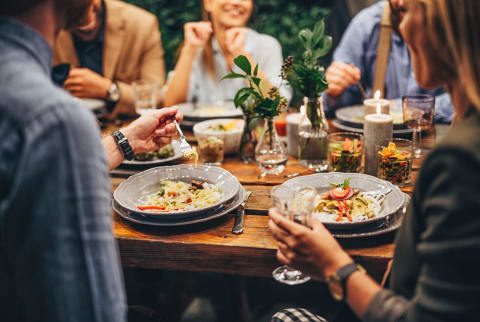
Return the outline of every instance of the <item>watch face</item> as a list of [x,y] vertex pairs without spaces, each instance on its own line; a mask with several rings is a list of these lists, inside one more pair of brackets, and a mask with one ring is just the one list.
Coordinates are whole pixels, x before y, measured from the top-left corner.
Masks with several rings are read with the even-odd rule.
[[119,100],[120,96],[119,89],[116,83],[112,83],[112,84],[108,91],[108,100],[111,101],[115,102]]
[[335,300],[339,301],[343,300],[344,294],[342,284],[339,277],[335,274],[330,277],[330,278],[328,283],[330,291],[332,295]]

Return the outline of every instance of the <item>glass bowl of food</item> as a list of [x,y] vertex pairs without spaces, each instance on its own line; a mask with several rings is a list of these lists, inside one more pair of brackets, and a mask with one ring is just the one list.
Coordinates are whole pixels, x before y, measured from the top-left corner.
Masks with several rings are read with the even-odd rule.
[[409,184],[411,180],[411,175],[413,159],[412,160],[413,148],[413,142],[405,139],[394,139],[380,143],[376,147],[376,152],[378,165],[377,176],[379,178],[400,186],[405,186]]
[[194,125],[193,130],[196,138],[202,137],[211,136],[222,138],[224,145],[224,153],[228,155],[238,153],[240,146],[244,125],[245,124],[244,120],[238,119],[215,119],[198,123]]
[[363,136],[359,134],[346,132],[339,132],[328,135],[328,139],[328,160],[330,169],[335,172],[358,173],[361,171],[363,154],[364,140]]
[[224,145],[224,136],[220,135],[197,135],[199,159],[206,165],[213,165],[217,166],[221,165],[224,159],[225,146]]

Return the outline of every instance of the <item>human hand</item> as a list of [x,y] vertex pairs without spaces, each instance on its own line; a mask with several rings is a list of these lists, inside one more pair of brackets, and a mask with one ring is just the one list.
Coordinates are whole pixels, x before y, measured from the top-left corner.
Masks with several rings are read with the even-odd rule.
[[243,53],[246,40],[247,32],[248,32],[247,28],[241,27],[230,28],[230,29],[226,30],[225,35],[225,43],[228,51],[232,56],[237,56]]
[[184,31],[185,45],[196,49],[197,48],[204,47],[212,34],[213,30],[211,22],[191,22],[184,25]]
[[326,79],[329,86],[327,92],[331,97],[336,97],[342,94],[349,87],[359,82],[361,78],[361,74],[360,69],[352,65],[341,62],[334,62],[326,69]]
[[270,220],[269,225],[270,230],[277,241],[278,245],[277,257],[280,262],[298,269],[316,279],[325,280],[340,268],[353,261],[349,256],[342,248],[322,223],[315,218],[312,218],[312,229],[296,223],[283,217],[276,208],[271,208],[269,211]]
[[67,79],[64,83],[63,87],[68,91],[74,96],[80,98],[99,98],[103,99],[107,98],[108,91],[112,83],[112,81],[106,78],[87,68],[72,68]]
[[127,138],[135,154],[159,149],[159,148],[170,143],[172,138],[176,135],[176,128],[174,124],[172,124],[174,118],[178,121],[183,120],[183,115],[177,111],[179,110],[175,105],[174,107],[164,108],[147,113],[144,114],[121,131]]

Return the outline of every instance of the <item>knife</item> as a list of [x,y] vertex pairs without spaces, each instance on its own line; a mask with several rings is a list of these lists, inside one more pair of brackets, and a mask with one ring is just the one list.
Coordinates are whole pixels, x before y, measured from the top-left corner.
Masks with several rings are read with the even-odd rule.
[[243,227],[245,208],[246,204],[251,193],[250,191],[247,191],[245,195],[244,201],[242,203],[237,209],[237,211],[235,217],[234,228],[233,226],[232,233],[235,234],[242,234],[243,232]]

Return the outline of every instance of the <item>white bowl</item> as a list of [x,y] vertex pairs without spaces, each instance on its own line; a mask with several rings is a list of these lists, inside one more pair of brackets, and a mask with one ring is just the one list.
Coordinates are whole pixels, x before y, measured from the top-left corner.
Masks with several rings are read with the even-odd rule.
[[[241,139],[245,122],[240,119],[215,119],[201,122],[194,125],[193,131],[197,140],[201,139],[208,136],[214,136],[223,139],[224,143],[225,154],[233,154],[238,152],[240,148]],[[225,125],[232,122],[236,122],[235,128],[229,131],[217,131],[209,130],[209,127],[221,124]]]

